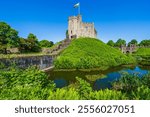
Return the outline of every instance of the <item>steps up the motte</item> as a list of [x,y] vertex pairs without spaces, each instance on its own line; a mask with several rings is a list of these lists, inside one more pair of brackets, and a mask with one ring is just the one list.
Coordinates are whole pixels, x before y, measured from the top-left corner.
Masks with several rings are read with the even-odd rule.
[[61,42],[61,43],[51,50],[51,54],[53,54],[57,55],[67,47],[68,47],[68,46],[71,42],[71,40],[70,39],[66,39]]

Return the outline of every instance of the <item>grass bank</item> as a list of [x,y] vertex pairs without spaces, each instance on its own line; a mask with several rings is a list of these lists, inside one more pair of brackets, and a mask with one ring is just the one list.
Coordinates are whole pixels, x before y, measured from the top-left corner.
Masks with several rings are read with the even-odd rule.
[[150,48],[139,48],[135,54],[135,55],[140,56],[150,56]]
[[149,66],[150,64],[150,48],[139,48],[136,53],[132,54],[137,58],[137,62],[141,65]]
[[54,62],[56,69],[84,69],[99,68],[102,70],[108,69],[108,68],[121,65],[134,63],[135,61],[133,57],[129,55],[127,56],[123,54],[118,50],[114,48],[107,45],[101,41],[97,39],[91,38],[81,38],[77,39],[74,39],[71,43],[61,54]]
[[43,56],[50,55],[52,54],[40,53],[27,53],[23,54],[6,54],[6,55],[4,54],[0,54],[0,59],[5,59],[18,58],[26,57],[37,56]]

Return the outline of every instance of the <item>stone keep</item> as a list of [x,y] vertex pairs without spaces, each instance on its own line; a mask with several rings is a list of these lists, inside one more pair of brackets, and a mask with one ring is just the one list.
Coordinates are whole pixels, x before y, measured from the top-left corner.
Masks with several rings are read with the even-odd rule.
[[68,26],[68,37],[69,39],[83,37],[88,37],[95,38],[97,37],[97,33],[94,27],[94,23],[84,23],[83,24],[81,15],[77,15],[79,16],[73,16],[69,17]]

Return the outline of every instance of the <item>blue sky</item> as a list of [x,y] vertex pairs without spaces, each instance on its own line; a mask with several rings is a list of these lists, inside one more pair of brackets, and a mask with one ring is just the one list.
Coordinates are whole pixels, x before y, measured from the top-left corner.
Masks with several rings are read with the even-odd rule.
[[46,39],[51,40],[55,42],[59,41],[65,38],[65,33],[68,26],[67,22],[68,20],[68,16],[77,15],[77,9],[74,9],[73,6],[76,3],[80,2],[81,6],[81,13],[84,22],[94,22],[96,28],[98,32],[98,38],[105,42],[111,39],[115,41],[119,38],[124,38],[127,42],[133,39],[137,39],[139,42],[143,39],[150,39],[150,0],[0,0],[0,21],[4,21],[11,25],[14,28],[19,31],[19,35],[22,37],[26,37],[30,32],[35,34],[39,40]]

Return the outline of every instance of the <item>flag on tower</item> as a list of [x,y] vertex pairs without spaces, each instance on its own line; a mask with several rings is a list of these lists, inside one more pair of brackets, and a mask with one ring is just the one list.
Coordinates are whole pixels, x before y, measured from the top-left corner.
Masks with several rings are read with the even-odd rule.
[[78,8],[80,5],[80,3],[78,3],[74,5],[74,8]]

